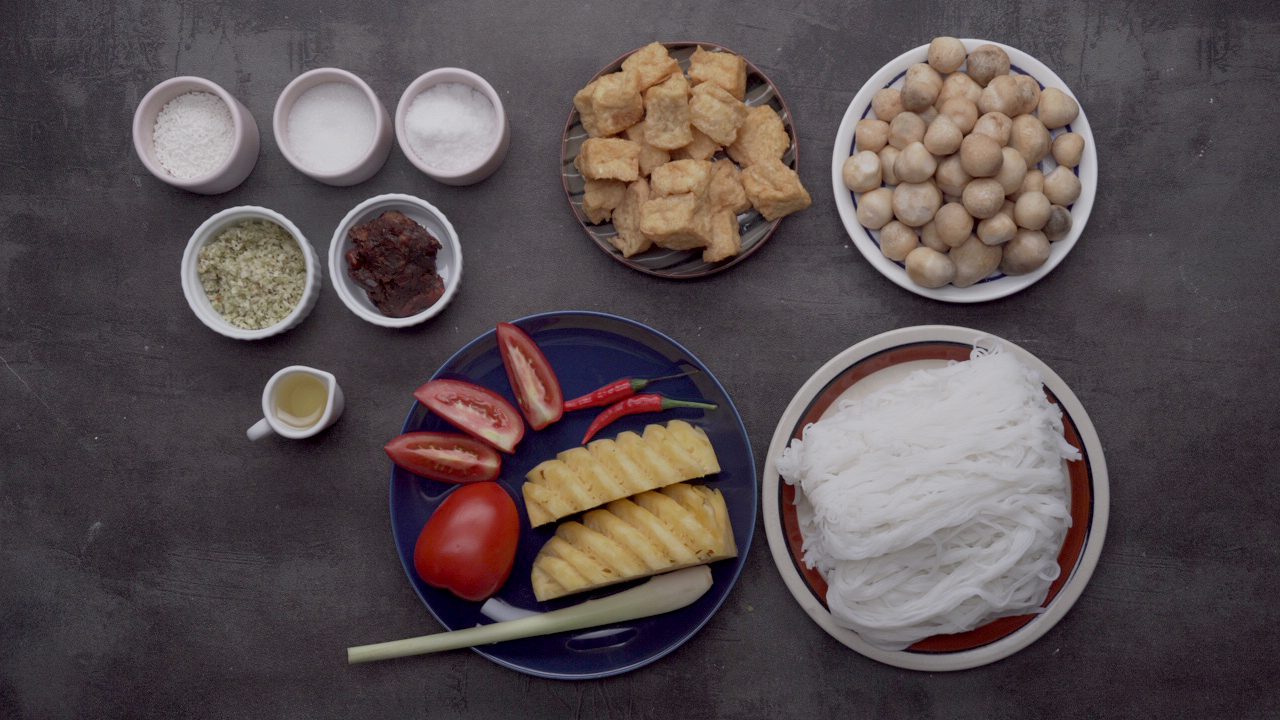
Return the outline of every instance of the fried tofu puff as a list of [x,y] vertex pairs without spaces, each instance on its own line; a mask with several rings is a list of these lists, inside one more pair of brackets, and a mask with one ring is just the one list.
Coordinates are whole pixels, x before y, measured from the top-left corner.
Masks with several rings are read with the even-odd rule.
[[736,140],[738,129],[746,118],[748,111],[744,103],[732,96],[728,91],[713,83],[708,82],[694,86],[689,103],[691,124],[719,145],[730,145]]
[[646,90],[644,94],[644,106],[646,126],[645,134],[646,140],[652,146],[667,150],[672,150],[685,146],[693,139],[691,127],[688,99],[689,93],[689,83],[682,74],[677,74]]
[[710,263],[718,262],[737,255],[741,252],[741,238],[736,214],[728,208],[721,208],[711,212],[708,221],[708,243],[702,254],[703,261]]
[[754,164],[743,170],[741,174],[744,190],[753,207],[767,220],[772,221],[808,207],[811,203],[811,198],[803,186],[797,174],[779,160],[772,159]]
[[727,147],[727,152],[730,157],[745,169],[753,164],[767,160],[780,160],[791,142],[782,120],[770,106],[758,106],[751,109],[739,129],[735,142]]
[[627,258],[652,248],[652,242],[641,230],[641,212],[643,206],[650,196],[650,189],[647,181],[642,178],[627,185],[622,201],[613,212],[613,223],[617,234],[608,240]]
[[673,161],[655,168],[650,179],[650,185],[653,197],[662,197],[687,193],[692,193],[697,196],[703,196],[709,182],[712,162],[687,159]]
[[615,72],[601,77],[593,82],[595,87],[591,95],[591,109],[598,136],[604,137],[616,135],[645,117],[645,106],[639,90],[636,75],[624,72]]
[[686,145],[670,152],[670,158],[677,159],[710,160],[722,147],[696,127],[692,127],[692,133],[693,139]]
[[619,180],[597,180],[586,178],[582,206],[584,212],[592,223],[599,224],[609,220],[614,210],[622,203],[628,184]]
[[743,187],[739,169],[732,161],[721,159],[713,163],[706,193],[706,203],[714,208],[723,208],[731,210],[735,214],[744,212],[752,207]]
[[691,57],[688,75],[694,85],[710,82],[726,90],[736,99],[743,100],[745,96],[747,75],[745,59],[733,53],[714,51],[707,51],[699,47]]
[[677,61],[671,57],[667,50],[661,43],[653,42],[629,56],[622,64],[623,71],[631,73],[636,76],[639,91],[641,92],[665,80],[672,75],[681,72]]
[[585,178],[596,180],[620,180],[626,182],[636,181],[639,177],[639,157],[642,146],[628,140],[613,138],[591,138],[584,141],[575,162],[575,166]]
[[641,145],[641,151],[639,157],[639,168],[641,176],[647,177],[652,173],[653,169],[670,161],[671,157],[670,153],[666,150],[654,147],[645,140],[645,131],[646,123],[642,121],[626,129],[625,134],[626,138]]
[[707,215],[701,211],[702,207],[699,197],[691,193],[653,198],[645,202],[641,209],[641,232],[658,246],[674,250],[688,250],[705,247],[708,241]]

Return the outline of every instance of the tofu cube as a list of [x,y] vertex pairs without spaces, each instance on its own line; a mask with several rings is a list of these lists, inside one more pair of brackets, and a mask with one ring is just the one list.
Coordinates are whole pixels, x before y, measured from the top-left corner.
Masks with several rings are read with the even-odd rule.
[[739,129],[735,142],[727,147],[727,154],[743,168],[767,160],[780,160],[790,145],[790,138],[781,119],[770,106],[758,106],[751,109]]
[[617,234],[609,239],[612,245],[618,249],[625,257],[631,257],[652,248],[652,242],[641,230],[641,213],[643,205],[651,197],[648,182],[643,178],[627,185],[622,202],[613,212],[613,223]]
[[720,145],[729,145],[736,140],[738,129],[746,118],[748,111],[744,103],[733,97],[730,93],[714,83],[702,83],[693,88],[689,104],[692,125]]
[[736,215],[732,210],[726,208],[713,211],[709,218],[708,243],[702,254],[704,262],[712,263],[721,261],[737,255],[741,252],[741,238]]
[[797,174],[779,160],[768,160],[753,165],[742,171],[741,176],[745,192],[752,205],[767,220],[772,221],[808,207],[811,203],[811,198],[803,186]]
[[733,53],[705,50],[699,47],[690,58],[689,77],[694,85],[709,82],[716,84],[727,91],[738,100],[744,100],[746,88],[746,63],[744,58]]
[[618,180],[597,180],[586,178],[582,205],[582,209],[592,223],[599,224],[609,220],[613,212],[622,202],[628,184]]
[[584,141],[575,162],[575,166],[585,178],[596,180],[605,180],[610,179],[630,182],[639,178],[639,155],[642,147],[637,143],[622,139],[612,138],[591,138]]
[[649,199],[642,205],[640,231],[656,245],[673,250],[689,250],[706,246],[708,241],[707,217],[703,212],[698,197],[691,193]]
[[688,101],[689,85],[683,74],[677,74],[672,76],[663,82],[646,90],[644,94],[644,104],[646,127],[646,141],[651,145],[658,148],[668,150],[679,148],[689,143],[692,139]]
[[708,185],[712,166],[712,162],[687,159],[673,161],[655,168],[650,179],[650,187],[654,197],[661,197],[691,193],[697,196],[702,196]]
[[595,87],[591,96],[591,106],[598,135],[602,137],[616,135],[643,119],[645,112],[644,103],[639,91],[635,76],[624,72],[615,72],[601,77],[594,81]]
[[686,145],[670,152],[671,159],[683,159],[710,160],[722,147],[694,126],[692,132],[693,139]]
[[740,171],[734,163],[726,159],[715,161],[712,167],[706,194],[706,201],[709,206],[718,209],[729,209],[735,214],[744,212],[750,208],[751,204],[747,197],[741,180]]
[[671,57],[667,50],[661,43],[654,42],[637,51],[623,61],[622,68],[624,72],[631,73],[637,77],[638,90],[642,92],[650,87],[664,81],[673,74],[681,72],[677,61]]
[[639,168],[641,176],[647,177],[652,173],[653,169],[670,161],[671,157],[668,151],[649,145],[645,139],[646,122],[642,121],[624,131],[626,138],[641,145],[641,151],[639,157]]

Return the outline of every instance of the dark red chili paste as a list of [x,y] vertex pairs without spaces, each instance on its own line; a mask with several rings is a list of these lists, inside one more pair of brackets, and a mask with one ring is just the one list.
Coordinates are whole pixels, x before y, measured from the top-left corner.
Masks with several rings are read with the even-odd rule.
[[438,240],[419,224],[399,211],[389,211],[372,220],[355,226],[347,233],[352,246],[346,255],[349,276],[366,291],[370,300],[382,314],[391,317],[405,317],[416,314],[437,302],[444,292],[444,283],[436,271],[436,256],[441,246]]

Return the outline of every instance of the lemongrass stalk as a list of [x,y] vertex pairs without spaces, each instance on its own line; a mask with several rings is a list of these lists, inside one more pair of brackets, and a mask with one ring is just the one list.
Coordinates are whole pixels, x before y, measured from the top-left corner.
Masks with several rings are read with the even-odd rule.
[[651,578],[643,584],[607,597],[587,601],[578,605],[521,619],[407,639],[347,648],[348,663],[353,664],[404,657],[569,631],[652,616],[686,607],[705,594],[712,584],[710,569],[704,565],[684,569]]

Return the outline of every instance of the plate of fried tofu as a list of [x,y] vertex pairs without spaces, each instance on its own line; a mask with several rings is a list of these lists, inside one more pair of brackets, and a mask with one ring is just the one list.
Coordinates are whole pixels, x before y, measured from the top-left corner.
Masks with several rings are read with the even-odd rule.
[[[532,315],[514,322],[535,341],[555,371],[566,397],[581,395],[624,377],[652,378],[683,373],[656,386],[668,397],[702,400],[717,406],[714,410],[687,408],[621,418],[584,446],[582,435],[601,409],[576,410],[541,430],[529,429],[512,454],[504,454],[498,482],[516,503],[522,528],[512,573],[494,597],[517,610],[551,611],[622,591],[652,576],[695,565],[708,566],[713,586],[693,604],[672,612],[603,627],[511,641],[474,648],[484,658],[526,674],[561,679],[589,679],[621,674],[656,661],[692,639],[726,601],[742,570],[751,544],[758,504],[757,474],[746,429],[726,390],[699,359],[674,340],[647,325],[614,315],[577,310]],[[459,486],[420,477],[393,465],[390,484],[391,523],[396,547],[413,590],[445,629],[456,630],[491,621],[481,613],[481,605],[424,583],[414,569],[414,550],[420,531],[435,511]],[[432,377],[471,381],[515,403],[493,329],[461,348]],[[450,432],[449,424],[414,402],[402,431]]]
[[606,66],[575,94],[562,142],[562,180],[572,210],[591,239],[614,259],[638,271],[673,279],[694,279],[730,268],[762,247],[786,215],[808,208],[812,201],[797,172],[797,142],[792,117],[776,86],[744,57],[712,42],[655,42],[628,53]]

